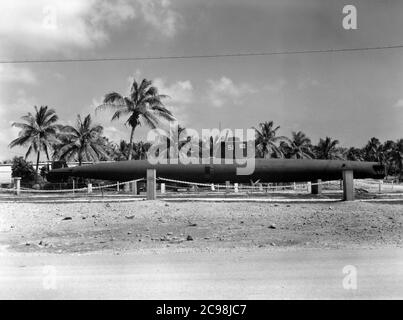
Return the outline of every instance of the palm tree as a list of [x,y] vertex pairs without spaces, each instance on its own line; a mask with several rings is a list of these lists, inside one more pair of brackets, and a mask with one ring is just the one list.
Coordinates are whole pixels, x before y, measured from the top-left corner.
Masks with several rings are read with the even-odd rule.
[[147,158],[147,152],[150,146],[150,143],[146,142],[145,144],[143,141],[139,141],[139,142],[133,144],[134,158],[137,160],[142,160]]
[[280,144],[282,151],[287,154],[289,158],[302,159],[306,158],[310,159],[314,157],[312,150],[311,140],[306,135],[306,134],[301,131],[295,132],[293,130],[292,135],[291,143],[283,142]]
[[378,138],[372,137],[364,148],[365,154],[365,160],[368,161],[372,161],[381,162],[382,152],[382,145]]
[[41,151],[44,151],[47,158],[49,161],[49,152],[51,149],[52,144],[57,143],[56,135],[60,126],[55,123],[59,120],[54,109],[50,109],[46,106],[42,106],[38,109],[35,105],[35,114],[28,113],[28,114],[20,118],[27,123],[13,123],[12,126],[22,129],[21,130],[18,137],[9,144],[10,149],[16,146],[29,146],[25,156],[25,160],[32,152],[36,152],[37,156],[36,165],[36,174],[38,174],[39,162]]
[[347,151],[346,156],[347,160],[356,161],[363,161],[364,159],[364,152],[362,149],[354,147],[350,147]]
[[264,158],[271,157],[283,157],[284,155],[280,147],[275,144],[280,143],[285,141],[290,143],[290,141],[287,137],[283,136],[276,136],[277,132],[280,128],[280,126],[274,127],[273,121],[266,122],[268,121],[259,124],[259,129],[254,128],[256,132],[256,142],[257,154],[263,155]]
[[171,112],[165,108],[161,100],[168,97],[158,93],[158,89],[152,85],[152,81],[145,79],[143,79],[140,85],[134,79],[128,96],[124,96],[118,93],[114,92],[109,93],[104,97],[103,104],[97,107],[97,110],[112,109],[114,113],[111,120],[119,119],[122,116],[128,116],[125,124],[131,127],[130,139],[129,144],[128,160],[132,160],[133,140],[134,132],[137,126],[145,124],[152,128],[156,128],[158,123],[159,117],[171,121],[175,119]]
[[403,139],[399,139],[396,143],[392,154],[393,155],[393,159],[398,169],[399,173],[399,180],[402,180],[403,172]]
[[324,139],[321,138],[318,144],[315,148],[316,154],[317,159],[341,159],[337,145],[339,144],[339,140],[332,140],[332,138],[328,137]]
[[66,137],[68,142],[59,150],[57,156],[62,159],[77,159],[80,167],[83,161],[97,161],[103,158],[107,159],[108,157],[105,147],[105,142],[102,137],[103,127],[99,125],[92,126],[91,116],[87,115],[83,121],[78,114],[76,127],[70,126],[64,126],[62,130]]

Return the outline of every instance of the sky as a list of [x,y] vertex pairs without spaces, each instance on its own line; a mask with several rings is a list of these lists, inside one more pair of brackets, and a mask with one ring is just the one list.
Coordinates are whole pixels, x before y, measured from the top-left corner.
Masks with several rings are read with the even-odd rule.
[[[105,94],[112,91],[128,94],[131,79],[151,79],[162,93],[171,96],[165,103],[182,125],[198,130],[217,127],[247,129],[269,120],[280,126],[280,134],[290,136],[292,131],[303,130],[316,144],[321,137],[329,136],[339,140],[343,146],[363,146],[373,135],[384,140],[403,138],[403,49],[387,50],[197,59],[53,63],[0,64],[0,161],[25,154],[26,148],[8,148],[10,141],[18,136],[19,130],[10,125],[36,106],[46,105],[56,110],[61,123],[74,124],[77,116],[91,114],[95,123],[104,125],[104,134],[115,142],[129,138],[130,129],[122,121],[110,122],[111,114],[107,112],[94,112]],[[398,0],[357,0],[353,1],[323,0],[137,0],[130,1],[79,0],[1,0],[0,5],[0,60],[68,59],[225,54],[256,52],[294,51],[385,46],[403,44],[403,2]],[[352,3],[357,9],[357,30],[343,29],[343,6]],[[136,129],[135,140],[146,139],[147,128]]]

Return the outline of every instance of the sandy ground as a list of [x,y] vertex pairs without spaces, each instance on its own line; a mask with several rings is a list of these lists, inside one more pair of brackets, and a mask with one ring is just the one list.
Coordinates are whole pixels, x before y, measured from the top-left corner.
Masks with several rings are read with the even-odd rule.
[[25,252],[80,253],[109,250],[115,252],[150,250],[189,251],[213,251],[217,249],[294,248],[359,248],[402,247],[403,223],[403,204],[399,203],[336,202],[328,203],[211,203],[147,201],[121,203],[72,203],[56,204],[0,203],[0,245],[11,251]]
[[[260,299],[326,299],[403,298],[403,205],[401,201],[386,203],[364,202],[319,202],[315,203],[177,202],[140,200],[132,202],[52,203],[30,203],[0,202],[0,299]],[[352,265],[357,271],[357,287],[352,291],[342,287],[345,276],[342,269]]]

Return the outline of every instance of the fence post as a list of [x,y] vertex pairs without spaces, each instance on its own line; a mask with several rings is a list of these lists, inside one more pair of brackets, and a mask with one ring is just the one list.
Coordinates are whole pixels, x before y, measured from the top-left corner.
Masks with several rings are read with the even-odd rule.
[[226,193],[229,193],[230,191],[230,181],[226,181],[225,184]]
[[91,194],[92,192],[92,183],[88,183],[88,187],[87,185],[88,190],[88,194]]
[[147,169],[147,200],[156,200],[156,170],[154,169]]
[[215,191],[215,187],[214,184],[211,184],[211,191]]
[[161,183],[161,194],[165,194],[166,192],[166,188],[165,183]]
[[238,185],[238,183],[234,183],[234,192],[237,193],[239,192]]
[[120,184],[118,180],[116,186],[117,184],[117,192],[121,191],[120,190]]
[[310,193],[311,193],[312,187],[310,180],[308,183],[307,181],[307,192]]
[[137,195],[137,181],[132,181],[132,193],[136,195]]
[[124,182],[123,191],[125,192],[129,192],[130,188],[129,182]]
[[379,193],[383,192],[382,191],[382,187],[383,181],[381,180],[379,180]]
[[260,192],[264,191],[263,190],[263,184],[261,183],[259,183],[258,186]]
[[14,185],[15,193],[16,195],[20,195],[20,187],[21,177],[14,177]]

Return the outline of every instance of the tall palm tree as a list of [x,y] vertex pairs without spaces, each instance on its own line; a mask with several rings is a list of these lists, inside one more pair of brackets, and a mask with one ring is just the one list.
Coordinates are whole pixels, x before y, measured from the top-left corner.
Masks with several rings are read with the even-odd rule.
[[128,160],[132,160],[133,140],[134,132],[137,126],[145,124],[152,128],[157,128],[159,117],[170,121],[175,119],[171,112],[163,106],[162,100],[168,96],[159,94],[158,89],[152,85],[152,82],[144,78],[139,85],[134,79],[128,96],[124,96],[118,93],[114,92],[109,93],[104,97],[103,104],[97,107],[97,110],[112,109],[114,113],[111,120],[116,120],[123,116],[128,116],[125,124],[131,127],[130,139],[129,144]]
[[13,123],[12,126],[22,129],[21,130],[18,137],[9,144],[10,149],[16,146],[28,146],[28,149],[25,155],[25,160],[32,152],[36,152],[37,156],[36,165],[36,174],[38,174],[39,160],[41,151],[44,151],[47,158],[49,161],[49,152],[52,148],[51,146],[58,141],[56,137],[57,132],[60,126],[55,123],[59,120],[54,109],[50,109],[46,106],[42,106],[38,109],[35,105],[35,114],[28,113],[28,114],[20,118],[27,123]]
[[296,159],[302,159],[306,158],[310,159],[314,157],[312,150],[312,146],[310,138],[307,137],[305,133],[301,131],[296,132],[292,131],[292,137],[290,143],[283,142],[279,145],[282,147],[283,153],[287,153],[288,157]]
[[60,159],[77,159],[80,167],[83,161],[97,161],[101,158],[107,159],[108,157],[105,147],[105,143],[102,137],[103,127],[99,125],[92,126],[91,116],[87,115],[83,121],[78,114],[76,127],[70,126],[64,126],[62,130],[68,140],[67,144],[60,148],[57,155]]
[[338,150],[337,146],[339,143],[339,141],[335,139],[334,141],[331,137],[327,137],[324,139],[321,138],[318,144],[315,148],[316,153],[316,157],[319,159],[341,159],[341,157],[339,153],[339,148]]
[[273,121],[266,122],[268,121],[259,124],[259,129],[255,128],[256,134],[256,143],[257,153],[263,155],[264,158],[271,157],[285,157],[281,149],[277,144],[285,141],[290,143],[290,141],[287,137],[283,136],[276,136],[277,132],[280,128],[280,126],[274,127]]

